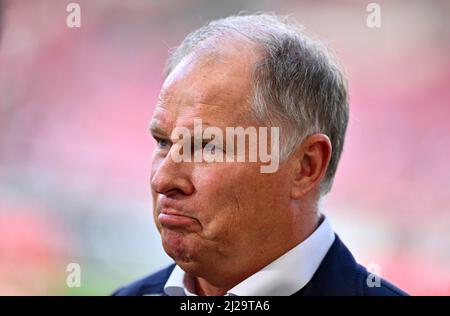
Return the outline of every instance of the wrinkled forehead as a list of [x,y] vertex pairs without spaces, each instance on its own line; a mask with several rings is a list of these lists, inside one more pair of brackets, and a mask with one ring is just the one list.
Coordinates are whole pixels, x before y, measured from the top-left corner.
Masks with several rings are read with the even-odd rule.
[[182,60],[166,79],[161,90],[152,119],[152,125],[162,125],[166,129],[170,130],[177,126],[187,126],[192,124],[193,119],[198,118],[220,127],[231,126],[248,126],[248,121],[251,117],[250,106],[251,76],[254,59],[253,55],[245,51],[244,47],[239,46],[230,48],[223,53],[201,54],[190,54]]

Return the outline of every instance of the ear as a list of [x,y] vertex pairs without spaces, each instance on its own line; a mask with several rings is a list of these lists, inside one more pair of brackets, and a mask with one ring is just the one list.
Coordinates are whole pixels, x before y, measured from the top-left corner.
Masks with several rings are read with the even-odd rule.
[[293,159],[294,175],[291,191],[291,199],[299,199],[315,188],[317,188],[324,176],[331,158],[332,148],[329,138],[323,134],[315,134],[306,138],[294,153],[291,159]]

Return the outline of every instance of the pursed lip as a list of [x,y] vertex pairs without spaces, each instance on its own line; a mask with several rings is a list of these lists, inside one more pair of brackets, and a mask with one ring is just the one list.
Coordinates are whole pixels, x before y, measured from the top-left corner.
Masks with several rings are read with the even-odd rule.
[[160,214],[171,215],[176,216],[180,216],[192,218],[194,219],[194,218],[185,214],[184,213],[172,208],[162,208],[160,212]]
[[193,225],[199,222],[195,219],[195,218],[180,214],[180,213],[175,210],[169,209],[163,209],[159,214],[158,216],[158,220],[161,225],[168,228],[181,228]]
[[183,227],[195,224],[200,222],[194,217],[181,210],[175,201],[171,201],[165,198],[164,198],[159,201],[158,210],[159,208],[158,216],[158,220],[162,226],[170,228],[176,228]]
[[163,213],[169,215],[173,215],[184,216],[188,217],[195,218],[195,217],[191,215],[189,211],[186,210],[185,206],[186,206],[184,201],[177,200],[169,198],[165,196],[160,196],[158,199],[157,207],[159,211],[158,213]]

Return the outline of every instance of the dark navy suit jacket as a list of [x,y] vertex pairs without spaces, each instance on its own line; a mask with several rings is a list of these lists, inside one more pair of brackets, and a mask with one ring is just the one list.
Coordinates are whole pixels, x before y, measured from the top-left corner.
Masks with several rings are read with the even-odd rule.
[[[368,287],[367,280],[369,273],[365,268],[357,263],[350,252],[336,234],[335,240],[310,282],[297,292],[292,295],[297,296],[402,296],[407,294],[384,279],[381,279],[380,286]],[[175,266],[174,264],[149,276],[117,290],[113,295],[122,296],[161,295],[165,295],[164,290],[164,286]]]

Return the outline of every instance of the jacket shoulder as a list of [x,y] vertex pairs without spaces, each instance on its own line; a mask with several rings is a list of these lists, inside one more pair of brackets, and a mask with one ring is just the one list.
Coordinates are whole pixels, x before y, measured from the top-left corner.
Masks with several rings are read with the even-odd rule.
[[173,270],[175,268],[175,264],[172,264],[167,267],[160,270],[150,275],[138,280],[118,289],[111,294],[114,296],[132,296],[155,295],[163,295],[164,291],[164,286]]
[[358,264],[360,273],[359,271],[360,276],[359,281],[361,285],[361,292],[363,296],[408,296],[408,294],[394,285],[388,281],[378,276],[372,274],[368,272],[366,268]]
[[310,282],[301,290],[294,295],[315,296],[402,296],[407,294],[389,282],[368,272],[366,268],[357,263],[350,251],[342,242],[337,234],[335,234],[335,240]]

